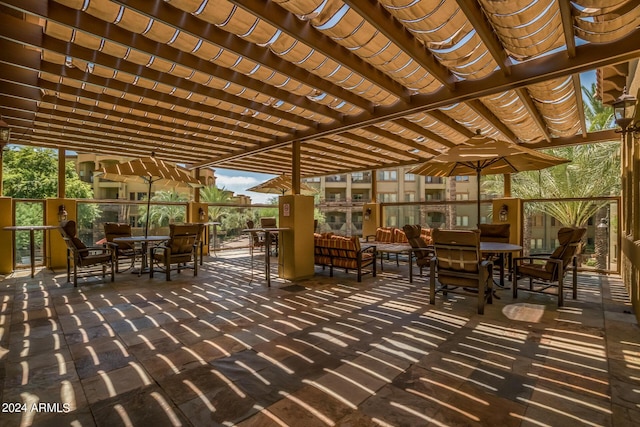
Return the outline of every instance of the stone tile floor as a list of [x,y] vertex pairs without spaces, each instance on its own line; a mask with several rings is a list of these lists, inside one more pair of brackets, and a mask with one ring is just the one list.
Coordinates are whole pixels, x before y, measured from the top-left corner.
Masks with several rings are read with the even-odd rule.
[[579,274],[579,300],[566,299],[566,307],[557,309],[554,297],[520,292],[517,301],[504,289],[482,315],[476,314],[476,298],[450,295],[446,301],[439,295],[435,305],[429,305],[427,277],[408,283],[408,267],[389,262],[377,277],[366,276],[361,284],[356,282],[355,275],[337,271],[332,279],[318,267],[315,278],[294,283],[274,278],[271,289],[266,287],[258,257],[252,273],[247,252],[227,252],[208,258],[195,279],[187,269],[168,282],[120,272],[114,283],[91,277],[74,289],[65,276],[41,269],[33,280],[23,270],[0,280],[0,426],[95,426],[214,426],[218,425],[259,426],[549,426],[582,425],[627,426],[640,424],[640,334],[620,277]]

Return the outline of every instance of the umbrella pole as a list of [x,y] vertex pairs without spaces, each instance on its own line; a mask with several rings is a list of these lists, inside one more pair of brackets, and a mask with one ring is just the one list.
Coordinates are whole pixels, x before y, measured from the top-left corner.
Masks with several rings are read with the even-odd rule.
[[481,213],[481,206],[480,195],[481,185],[480,181],[481,177],[481,171],[480,167],[476,167],[477,179],[477,227],[479,230],[479,226],[481,221],[480,217]]
[[152,180],[150,176],[149,180],[149,184],[147,202],[147,212],[146,216],[145,233],[145,238],[149,237],[148,236],[148,231],[150,215],[150,202],[151,194]]

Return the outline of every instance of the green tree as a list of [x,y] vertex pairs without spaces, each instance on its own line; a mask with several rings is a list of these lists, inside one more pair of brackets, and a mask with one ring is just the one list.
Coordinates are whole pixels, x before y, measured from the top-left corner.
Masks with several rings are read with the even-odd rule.
[[587,123],[587,131],[590,132],[602,130],[614,127],[614,116],[612,107],[604,105],[596,98],[596,84],[592,83],[591,88],[588,89],[582,85],[582,90],[587,102],[584,103],[585,119]]
[[[58,165],[57,152],[53,150],[30,147],[15,147],[4,152],[4,168],[3,173],[4,195],[14,198],[44,199],[50,197],[56,197],[58,189]],[[73,162],[66,162],[65,169],[65,181],[66,197],[73,198],[93,198],[93,191],[91,185],[80,180],[75,170]]]
[[[620,193],[620,174],[619,143],[602,143],[545,150],[549,154],[568,159],[569,163],[537,171],[521,172],[512,176],[512,195],[524,199],[541,198],[586,198],[615,195]],[[535,211],[550,215],[566,226],[581,226],[608,202],[580,201],[578,202],[546,203],[537,203],[527,204]],[[488,193],[501,194],[504,178],[500,175],[491,175],[484,178],[482,186]]]
[[[512,195],[521,198],[588,198],[602,196],[618,195],[621,189],[620,170],[619,143],[615,142],[563,147],[544,151],[549,154],[570,160],[568,163],[539,171],[521,172],[512,176]],[[580,202],[544,203],[528,204],[531,210],[551,215],[567,226],[583,226],[606,202]],[[589,90],[583,86],[582,89],[586,99],[584,106],[589,131],[597,131],[611,127],[613,114],[611,107],[602,105],[595,95],[596,87],[594,83]],[[483,187],[488,193],[501,194],[503,180],[501,175],[491,175],[483,179]]]
[[[200,189],[200,198],[201,202],[211,204],[216,204],[229,203],[233,197],[232,192],[224,188],[219,188],[215,186],[208,186]],[[220,221],[223,216],[229,213],[229,208],[222,206],[213,206],[209,205],[208,212],[209,221]]]
[[[184,222],[186,217],[185,206],[183,205],[163,204],[159,206],[151,206],[149,221],[151,227],[153,225],[162,227],[167,226],[172,223],[180,222]],[[151,199],[151,202],[168,203],[187,202],[189,199],[189,195],[172,191],[157,191]],[[139,208],[140,214],[139,223],[143,226],[146,222],[147,208],[146,205]]]
[[[3,153],[3,171],[4,195],[18,199],[42,199],[57,197],[58,187],[58,155],[55,150],[29,147],[12,147]],[[81,181],[77,174],[73,162],[65,162],[65,188],[66,198],[87,199],[93,198],[93,192],[91,184]],[[44,213],[42,203],[21,202],[16,205],[16,224],[23,225],[42,224]],[[78,221],[80,227],[89,227],[100,214],[98,206],[94,204],[83,204],[79,210]],[[18,249],[28,246],[28,233],[16,233],[16,244]],[[42,233],[36,233],[36,247],[42,247]]]

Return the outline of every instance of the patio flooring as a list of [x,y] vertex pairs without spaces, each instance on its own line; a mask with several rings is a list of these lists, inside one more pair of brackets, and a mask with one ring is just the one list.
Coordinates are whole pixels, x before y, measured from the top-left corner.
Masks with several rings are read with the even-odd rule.
[[114,283],[91,277],[74,290],[64,275],[41,269],[32,280],[25,269],[0,280],[0,378],[1,426],[56,425],[213,426],[218,425],[261,426],[561,426],[570,425],[637,426],[640,419],[640,333],[620,277],[579,274],[579,300],[566,299],[566,307],[558,310],[555,298],[522,292],[513,301],[510,291],[498,291],[499,297],[478,316],[475,298],[453,296],[429,306],[426,276],[409,285],[407,265],[388,262],[376,278],[368,275],[358,284],[355,275],[336,270],[334,278],[317,266],[315,278],[294,283],[274,278],[270,289],[266,287],[260,257],[256,257],[252,274],[247,250],[218,253],[218,257],[209,257],[195,279],[190,270],[174,275],[171,282],[121,272]]

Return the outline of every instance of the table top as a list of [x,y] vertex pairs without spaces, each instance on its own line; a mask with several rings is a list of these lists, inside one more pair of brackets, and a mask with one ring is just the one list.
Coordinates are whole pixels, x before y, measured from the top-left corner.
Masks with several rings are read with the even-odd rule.
[[483,252],[500,253],[521,251],[523,248],[519,245],[509,243],[493,242],[480,242],[480,251]]
[[115,242],[156,242],[169,240],[171,236],[126,236],[124,237],[117,237],[112,240]]
[[3,227],[4,230],[11,231],[19,231],[40,230],[48,230],[57,229],[61,226],[57,225],[27,225],[25,226],[7,226]]
[[214,221],[212,222],[206,222],[202,224],[206,226],[215,225],[221,225],[221,223],[219,222]]
[[370,242],[361,242],[362,246],[372,245],[376,246],[376,250],[380,252],[402,252],[407,251],[411,249],[411,245],[408,243],[377,243],[372,241]]
[[246,232],[269,232],[288,231],[292,229],[288,227],[275,227],[273,228],[254,228],[244,229],[241,231]]

